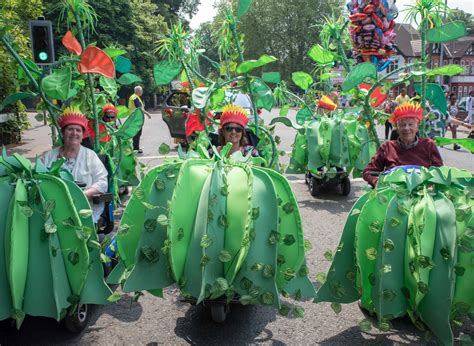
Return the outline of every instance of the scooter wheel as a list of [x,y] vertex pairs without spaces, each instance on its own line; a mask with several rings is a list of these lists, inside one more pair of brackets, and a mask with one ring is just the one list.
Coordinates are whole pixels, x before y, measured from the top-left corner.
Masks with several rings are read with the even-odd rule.
[[351,186],[350,179],[347,177],[346,177],[342,179],[340,186],[341,190],[341,194],[344,196],[350,195],[349,194],[351,190]]
[[213,305],[210,307],[212,320],[217,323],[222,323],[225,321],[227,313],[225,305]]
[[74,333],[80,333],[84,330],[87,325],[88,321],[88,304],[78,304],[76,311],[72,314],[67,314],[63,321],[65,327],[69,332]]
[[316,177],[310,176],[309,179],[308,190],[309,188],[310,193],[313,197],[317,197],[319,192],[320,192],[320,184]]

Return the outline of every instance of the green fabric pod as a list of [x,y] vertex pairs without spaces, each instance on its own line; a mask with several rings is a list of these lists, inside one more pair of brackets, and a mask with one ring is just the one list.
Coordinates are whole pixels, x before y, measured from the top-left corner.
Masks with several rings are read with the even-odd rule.
[[[453,344],[453,335],[450,323],[454,320],[461,322],[463,318],[474,312],[474,302],[472,256],[474,249],[474,238],[472,234],[474,201],[472,193],[474,178],[472,172],[446,167],[428,169],[422,167],[420,173],[405,173],[401,168],[381,177],[376,189],[365,194],[358,200],[350,213],[341,238],[342,249],[336,253],[325,282],[317,293],[317,301],[348,303],[361,299],[362,306],[377,315],[381,327],[385,328],[391,319],[408,314],[416,326],[426,325],[443,344]],[[348,280],[346,274],[357,267],[356,280]]]
[[[315,299],[315,291],[307,276],[308,271],[304,260],[304,243],[300,216],[296,201],[288,183],[283,176],[270,169],[256,167],[227,159],[223,161],[217,156],[213,159],[190,158],[175,164],[176,183],[169,190],[157,192],[150,188],[159,177],[157,172],[169,170],[170,164],[166,163],[151,170],[144,178],[139,187],[142,200],[151,204],[147,208],[169,209],[167,220],[167,239],[157,241],[159,231],[145,232],[143,228],[143,210],[148,206],[137,202],[135,193],[126,208],[117,239],[119,254],[124,263],[121,277],[126,279],[124,286],[125,290],[157,290],[176,283],[184,296],[192,298],[199,302],[224,296],[231,300],[235,293],[240,294],[243,303],[270,305],[280,308],[279,293],[288,293],[299,298]],[[156,265],[163,264],[160,270],[148,271],[148,277],[135,275],[136,271],[147,265]],[[163,242],[164,246],[151,264],[143,259],[158,250],[157,242]],[[155,193],[166,195],[163,199],[152,199]],[[134,261],[130,261],[130,253],[135,253]],[[148,255],[139,250],[146,247]]]

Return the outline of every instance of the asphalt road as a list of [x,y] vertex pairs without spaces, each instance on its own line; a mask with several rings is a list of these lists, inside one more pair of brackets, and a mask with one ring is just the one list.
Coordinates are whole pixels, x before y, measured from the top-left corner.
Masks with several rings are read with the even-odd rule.
[[[27,318],[21,330],[0,331],[0,344],[140,344],[150,345],[195,343],[200,344],[247,344],[251,343],[286,344],[358,345],[363,344],[426,344],[425,333],[416,329],[408,319],[397,319],[389,332],[381,332],[374,328],[368,332],[362,332],[358,326],[359,321],[367,318],[375,323],[369,316],[365,316],[359,309],[357,303],[343,305],[342,312],[336,315],[327,303],[315,304],[307,302],[301,304],[305,309],[305,317],[301,319],[281,317],[274,309],[256,306],[232,306],[230,314],[224,324],[213,324],[208,309],[179,302],[177,289],[171,288],[166,290],[164,300],[147,294],[134,304],[130,295],[126,295],[115,305],[93,307],[89,326],[79,335],[70,335],[55,321],[43,318]],[[364,193],[365,183],[360,180],[352,180],[352,193],[347,197],[343,197],[334,192],[329,192],[318,198],[311,197],[301,175],[289,175],[288,178],[298,201],[305,232],[305,237],[311,241],[313,248],[306,255],[312,281],[317,285],[315,275],[319,272],[326,272],[330,264],[323,256],[325,250],[334,250],[337,246],[348,211],[359,196]],[[164,159],[157,151],[162,142],[170,144],[174,150],[169,155],[176,155],[175,147],[159,113],[155,113],[151,120],[147,120],[143,130],[142,145],[144,153],[140,161],[151,168]],[[447,165],[468,169],[474,171],[473,155],[465,151],[455,151],[441,148],[442,157]],[[290,151],[295,131],[279,125],[276,130],[282,141],[281,150]],[[474,335],[474,327],[467,320],[463,327],[456,330],[456,334],[463,333]],[[266,113],[263,118],[267,119],[272,116]],[[282,158],[282,162],[288,162],[287,156]]]

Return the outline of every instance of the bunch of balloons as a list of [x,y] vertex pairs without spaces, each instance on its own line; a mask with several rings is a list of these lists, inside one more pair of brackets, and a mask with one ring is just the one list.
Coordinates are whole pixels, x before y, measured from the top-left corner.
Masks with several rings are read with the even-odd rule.
[[347,7],[350,12],[349,21],[350,19],[350,31],[353,48],[354,57],[360,62],[372,62],[381,70],[385,69],[391,62],[388,58],[394,53],[393,43],[396,35],[394,31],[395,24],[394,20],[398,14],[398,10],[395,4],[395,0],[351,0],[347,3]]

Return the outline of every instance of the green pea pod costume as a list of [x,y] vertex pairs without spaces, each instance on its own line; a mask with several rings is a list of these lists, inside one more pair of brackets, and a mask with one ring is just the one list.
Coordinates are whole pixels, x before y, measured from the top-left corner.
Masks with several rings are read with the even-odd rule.
[[375,152],[375,148],[374,143],[370,142],[367,128],[357,120],[356,116],[340,113],[334,113],[331,118],[323,116],[305,124],[303,129],[297,132],[294,142],[290,162],[286,173],[304,173],[307,171],[317,173],[320,168],[325,167],[328,169],[331,167],[345,167],[348,172],[352,172],[354,176],[360,176],[365,167]]
[[0,320],[14,318],[19,329],[25,315],[51,317],[60,320],[65,316],[69,308],[73,308],[77,303],[106,304],[111,292],[103,279],[103,271],[100,259],[100,252],[88,200],[79,188],[72,181],[64,180],[47,172],[39,160],[33,170],[29,161],[16,154],[9,158],[4,152],[0,160],[1,171],[0,184]]
[[206,299],[215,299],[222,296],[233,297],[235,293],[239,294],[243,303],[270,305],[280,308],[279,294],[289,295],[301,299],[315,299],[315,290],[308,278],[308,272],[304,258],[304,239],[298,206],[287,180],[275,171],[228,159],[222,159],[216,155],[214,159],[202,158],[169,161],[149,171],[133,194],[124,212],[117,238],[117,247],[121,261],[109,277],[111,282],[122,282],[124,292],[147,290],[160,297],[164,288],[176,283],[184,296],[193,298],[200,302]]
[[346,222],[339,246],[325,282],[317,292],[317,301],[349,303],[360,299],[363,307],[377,315],[381,328],[388,326],[391,319],[408,314],[416,326],[426,325],[444,344],[453,344],[452,321],[460,321],[474,311],[474,292],[472,285],[474,278],[474,269],[472,262],[474,251],[474,177],[471,172],[448,167],[433,167],[429,169],[422,168],[420,173],[407,173],[400,168],[380,178],[377,188],[363,195],[353,207]]

